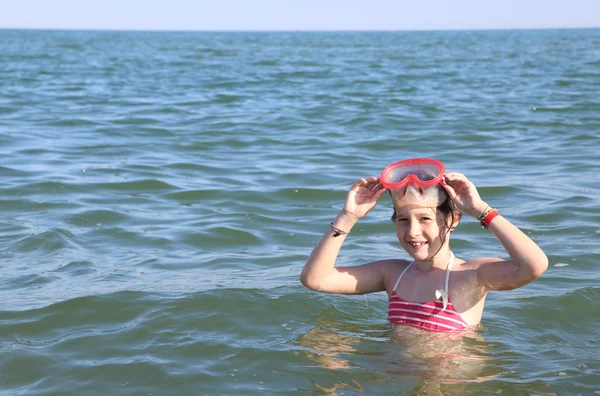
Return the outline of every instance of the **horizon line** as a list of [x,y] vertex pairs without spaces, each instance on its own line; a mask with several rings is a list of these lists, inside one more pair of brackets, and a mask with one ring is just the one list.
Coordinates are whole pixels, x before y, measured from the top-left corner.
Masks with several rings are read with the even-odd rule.
[[345,32],[350,33],[357,32],[372,33],[387,32],[449,32],[472,31],[536,31],[559,30],[589,30],[600,29],[600,26],[584,26],[580,27],[531,27],[509,28],[438,28],[408,29],[153,29],[131,28],[80,28],[58,27],[0,27],[0,31],[12,30],[39,31],[79,31],[102,32],[136,32],[159,33],[173,32],[206,33],[326,33]]

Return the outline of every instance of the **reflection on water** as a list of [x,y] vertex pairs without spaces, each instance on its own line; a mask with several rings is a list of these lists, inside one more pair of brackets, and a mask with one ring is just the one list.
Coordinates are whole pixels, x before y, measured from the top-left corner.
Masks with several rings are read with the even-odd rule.
[[[299,337],[298,343],[306,348],[306,357],[321,367],[331,370],[347,370],[351,368],[351,361],[344,358],[347,355],[351,356],[357,350],[352,346],[362,340],[359,337],[343,334],[336,330],[328,327],[323,327],[317,326]],[[319,395],[336,395],[338,390],[349,389],[363,393],[364,389],[356,379],[352,379],[350,384],[343,382],[337,382],[330,385],[323,385],[311,380],[311,382],[317,391],[306,391],[310,394]]]
[[379,331],[379,337],[366,337],[364,330],[360,332],[355,328],[350,331],[342,324],[336,322],[336,326],[316,326],[300,337],[298,341],[305,349],[306,357],[320,367],[332,370],[340,370],[355,374],[362,373],[361,385],[354,375],[350,383],[339,382],[331,385],[312,383],[319,390],[314,394],[334,394],[341,389],[351,389],[362,392],[367,383],[398,383],[398,391],[407,387],[418,394],[442,394],[466,391],[465,384],[485,382],[500,375],[500,369],[496,366],[488,364],[490,346],[476,330],[458,337],[454,334],[427,332],[407,326],[400,326],[396,329]]
[[428,332],[408,326],[398,326],[390,331],[390,343],[387,355],[389,364],[399,367],[391,371],[401,375],[409,371],[411,375],[419,374],[417,383],[413,389],[420,394],[443,394],[443,391],[451,391],[456,394],[466,390],[461,384],[485,382],[494,378],[500,374],[498,369],[488,365],[489,348],[480,332],[472,331],[468,333],[438,333]]
[[350,362],[341,356],[343,354],[350,354],[356,351],[352,344],[360,342],[360,338],[342,334],[330,328],[315,327],[299,338],[300,345],[308,347],[307,354],[307,358],[325,368],[333,370],[346,369],[350,369]]
[[313,381],[311,381],[313,385],[317,388],[317,391],[307,391],[307,393],[315,395],[326,395],[324,396],[332,395],[336,395],[339,393],[336,391],[340,390],[340,394],[344,394],[344,389],[348,389],[356,391],[364,394],[364,390],[360,384],[355,380],[351,380],[354,386],[341,382],[335,383],[330,386],[324,386],[320,385]]

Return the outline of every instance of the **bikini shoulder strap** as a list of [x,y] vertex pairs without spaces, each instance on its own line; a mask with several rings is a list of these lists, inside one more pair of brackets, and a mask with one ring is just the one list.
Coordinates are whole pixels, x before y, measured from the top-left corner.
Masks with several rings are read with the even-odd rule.
[[411,268],[414,263],[414,261],[406,267],[402,272],[398,278],[392,290],[394,293],[399,284],[402,278],[407,271]]
[[450,256],[449,261],[447,267],[445,279],[445,283],[444,290],[449,293],[449,277],[451,269],[453,264],[454,258],[454,256],[452,252],[450,252]]

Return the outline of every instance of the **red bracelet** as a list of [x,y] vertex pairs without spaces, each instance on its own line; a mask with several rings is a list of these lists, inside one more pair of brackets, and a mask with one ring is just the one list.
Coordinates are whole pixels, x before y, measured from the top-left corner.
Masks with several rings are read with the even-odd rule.
[[480,222],[480,223],[484,229],[488,229],[489,226],[491,222],[495,217],[499,215],[499,212],[495,209],[494,209],[486,215]]

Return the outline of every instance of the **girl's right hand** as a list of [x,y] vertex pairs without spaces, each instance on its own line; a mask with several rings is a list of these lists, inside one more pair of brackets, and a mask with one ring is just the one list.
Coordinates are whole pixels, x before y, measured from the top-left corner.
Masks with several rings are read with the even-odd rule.
[[381,196],[385,193],[386,189],[380,182],[378,178],[374,176],[371,176],[366,179],[362,178],[356,181],[349,191],[343,211],[345,214],[354,217],[357,221],[367,215],[376,205]]

